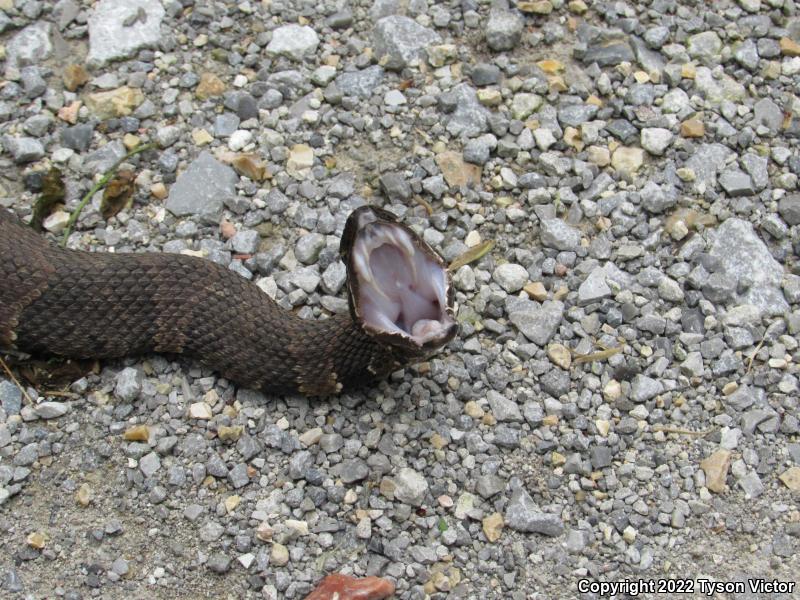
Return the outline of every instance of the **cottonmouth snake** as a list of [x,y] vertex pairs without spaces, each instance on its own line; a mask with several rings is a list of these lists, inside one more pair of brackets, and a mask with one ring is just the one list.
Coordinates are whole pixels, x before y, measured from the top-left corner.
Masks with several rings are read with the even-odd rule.
[[451,283],[442,259],[408,227],[396,221],[391,213],[375,207],[360,207],[348,217],[339,250],[348,272],[349,313],[318,320],[304,320],[282,309],[252,282],[209,260],[176,254],[83,252],[58,248],[18,221],[12,214],[0,208],[0,348],[78,358],[112,358],[154,352],[192,356],[237,383],[272,393],[300,393],[312,396],[325,396],[386,375],[402,366],[421,360],[448,342],[456,334]]

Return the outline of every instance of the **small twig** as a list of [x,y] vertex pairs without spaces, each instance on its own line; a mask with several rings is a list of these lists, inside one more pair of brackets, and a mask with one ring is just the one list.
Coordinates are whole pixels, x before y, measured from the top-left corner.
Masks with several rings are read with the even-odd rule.
[[12,381],[20,390],[22,394],[30,405],[35,404],[23,386],[22,386],[8,366],[4,359],[0,356],[0,364],[6,373]]
[[73,392],[53,390],[54,391],[48,391],[43,394],[44,396],[61,397],[70,398],[75,399],[80,397],[80,395]]
[[102,178],[84,195],[76,208],[71,214],[65,229],[61,244],[64,248],[65,247],[74,225],[80,214],[92,197],[108,183],[115,174],[120,165],[131,157],[155,147],[154,144],[145,144],[136,147],[124,156],[116,161],[104,174]]
[[706,435],[712,432],[713,428],[701,431],[697,431],[667,426],[661,426],[657,425],[652,428],[652,431],[676,434],[697,436],[701,437]]
[[580,364],[598,361],[607,359],[623,351],[625,346],[624,344],[620,346],[609,348],[596,352],[582,355],[572,352],[575,357],[572,364]]
[[748,358],[748,366],[745,375],[749,374],[751,370],[756,356],[764,344],[767,338],[767,336],[771,328],[774,323],[769,325],[762,336],[762,338],[754,350]]
[[448,267],[448,271],[453,272],[457,270],[462,266],[478,261],[494,247],[494,240],[486,240],[470,248],[452,261]]

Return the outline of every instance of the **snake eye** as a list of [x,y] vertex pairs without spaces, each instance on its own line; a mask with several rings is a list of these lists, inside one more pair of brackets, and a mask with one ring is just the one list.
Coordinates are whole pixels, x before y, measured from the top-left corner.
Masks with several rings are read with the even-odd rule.
[[415,347],[435,348],[443,345],[455,335],[456,325],[448,308],[452,308],[448,297],[449,277],[442,261],[435,252],[410,229],[395,222],[375,219],[360,223],[353,242],[349,266],[356,285],[352,285],[354,307],[369,333],[399,338]]

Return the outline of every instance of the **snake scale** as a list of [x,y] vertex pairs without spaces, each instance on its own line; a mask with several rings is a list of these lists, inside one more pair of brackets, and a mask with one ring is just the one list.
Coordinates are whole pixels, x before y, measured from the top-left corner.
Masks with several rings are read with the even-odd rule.
[[191,356],[237,383],[271,393],[298,393],[324,397],[387,375],[393,371],[427,357],[452,339],[456,333],[451,282],[443,261],[412,229],[398,222],[390,212],[367,205],[351,212],[344,229],[339,251],[348,273],[349,313],[309,321],[281,308],[253,282],[222,266],[205,259],[177,254],[88,252],[58,248],[18,220],[11,212],[0,210],[0,348],[28,353],[78,358],[114,358],[155,352]]

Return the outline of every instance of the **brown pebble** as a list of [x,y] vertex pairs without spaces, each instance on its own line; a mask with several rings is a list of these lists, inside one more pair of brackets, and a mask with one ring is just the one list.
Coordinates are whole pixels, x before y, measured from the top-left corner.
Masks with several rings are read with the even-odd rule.
[[705,128],[703,123],[696,119],[688,119],[681,124],[680,133],[682,137],[689,138],[696,138],[703,137],[705,133]]
[[149,428],[145,425],[137,425],[127,429],[123,434],[123,438],[128,441],[147,441],[149,438]]
[[782,37],[780,40],[780,47],[781,53],[785,56],[789,56],[793,57],[800,56],[800,44],[791,39],[787,37]]
[[225,219],[223,219],[220,224],[220,232],[224,240],[225,239],[229,239],[235,235],[236,231],[235,225],[229,221]]
[[89,77],[88,73],[83,65],[75,64],[70,64],[65,69],[62,75],[62,78],[66,89],[71,92],[75,92],[79,88],[89,81]]

